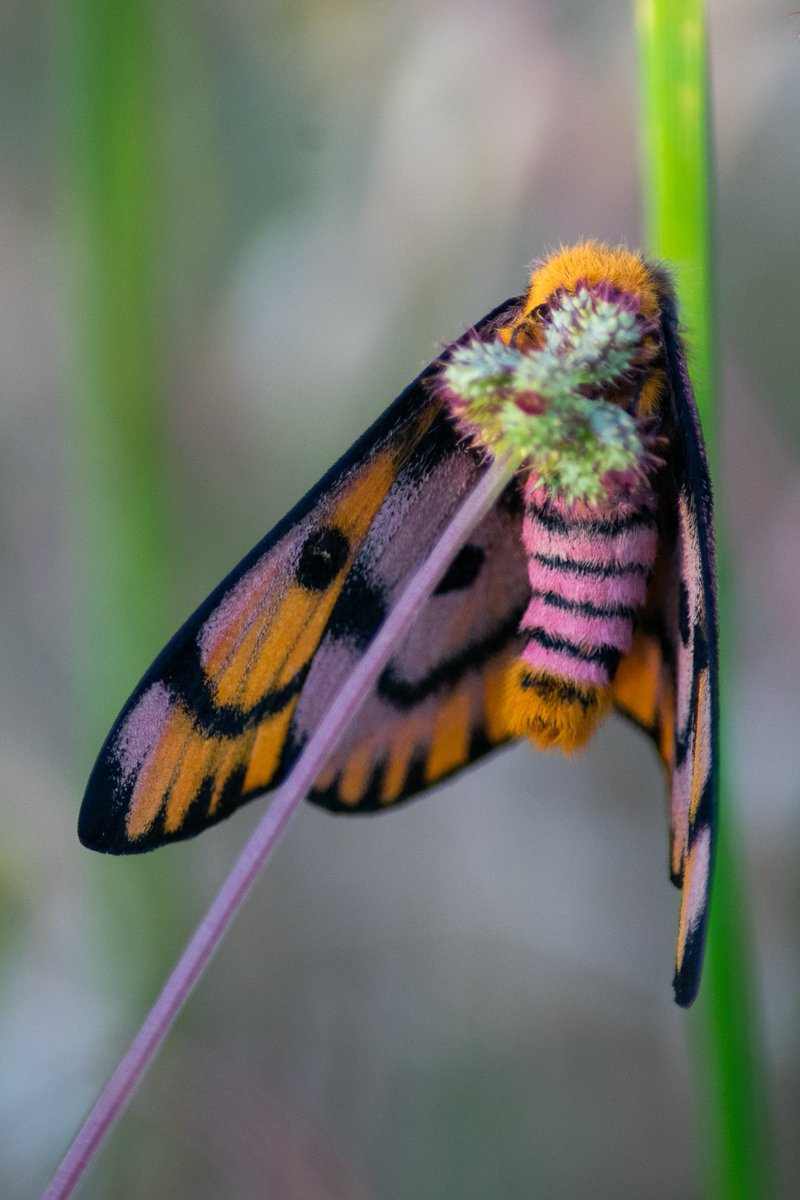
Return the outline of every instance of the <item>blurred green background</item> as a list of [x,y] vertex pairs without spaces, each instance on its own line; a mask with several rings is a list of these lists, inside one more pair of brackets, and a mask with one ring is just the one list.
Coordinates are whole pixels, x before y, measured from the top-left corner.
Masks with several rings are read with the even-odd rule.
[[[556,245],[588,236],[640,242],[636,69],[630,4],[507,0],[484,3],[185,3],[6,2],[0,15],[0,629],[3,669],[0,693],[0,1152],[4,1197],[31,1197],[43,1184],[261,811],[260,802],[196,841],[135,860],[104,859],[80,848],[73,830],[83,785],[102,737],[143,669],[188,612],[441,346],[524,283],[527,263]],[[307,1199],[702,1197],[705,1119],[694,1070],[696,1019],[674,1007],[669,986],[678,898],[666,878],[666,828],[660,771],[644,738],[613,720],[582,759],[566,762],[516,747],[405,810],[371,821],[303,811],[86,1182],[82,1196]],[[797,22],[781,5],[711,3],[718,202],[719,305],[724,473],[717,486],[732,545],[736,658],[728,673],[729,759],[746,841],[746,891],[756,957],[741,964],[758,986],[782,1196],[798,1195],[800,1083],[800,467],[797,196],[800,192]]]

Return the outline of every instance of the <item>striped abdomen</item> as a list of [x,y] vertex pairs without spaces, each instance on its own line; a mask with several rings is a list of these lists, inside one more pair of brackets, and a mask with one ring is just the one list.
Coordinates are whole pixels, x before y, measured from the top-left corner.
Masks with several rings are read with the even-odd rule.
[[515,732],[527,734],[542,745],[571,750],[584,744],[611,703],[610,685],[621,657],[630,650],[636,616],[644,601],[658,542],[654,495],[647,490],[633,502],[610,503],[583,511],[579,517],[567,507],[545,499],[532,479],[526,489],[523,533],[532,598],[519,627],[526,645],[512,675],[508,708]]

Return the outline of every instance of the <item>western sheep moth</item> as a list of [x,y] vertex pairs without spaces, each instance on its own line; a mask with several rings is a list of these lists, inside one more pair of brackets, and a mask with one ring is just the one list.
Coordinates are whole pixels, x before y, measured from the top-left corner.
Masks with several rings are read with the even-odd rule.
[[443,368],[466,343],[537,349],[561,298],[588,288],[593,296],[612,295],[641,322],[639,365],[598,394],[650,425],[658,450],[643,481],[595,503],[565,503],[547,492],[534,472],[519,473],[455,558],[310,794],[310,802],[341,813],[377,812],[411,798],[520,734],[567,751],[580,747],[611,706],[640,726],[654,741],[666,772],[670,797],[670,875],[682,892],[674,985],[677,1002],[688,1006],[697,993],[708,909],[718,776],[716,603],[711,491],[698,414],[679,334],[676,300],[666,273],[626,250],[588,243],[555,254],[533,272],[527,293],[501,304],[424,370],[329,472],[220,584],[174,636],[139,684],[110,732],[91,775],[80,815],[78,836],[90,848],[117,854],[139,852],[194,835],[284,780],[348,673],[465,494],[486,468],[488,454],[470,443],[457,405],[442,384]]

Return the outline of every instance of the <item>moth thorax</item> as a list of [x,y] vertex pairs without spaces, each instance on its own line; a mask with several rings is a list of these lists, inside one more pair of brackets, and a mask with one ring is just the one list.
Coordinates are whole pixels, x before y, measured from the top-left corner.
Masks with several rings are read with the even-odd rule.
[[533,475],[526,484],[523,532],[532,597],[519,627],[526,646],[511,672],[506,697],[507,718],[511,732],[528,736],[540,746],[571,751],[583,747],[611,705],[611,685],[619,660],[630,650],[637,613],[643,604],[657,548],[656,500],[653,492],[645,483],[633,499],[608,501],[600,505],[577,507],[546,498]]

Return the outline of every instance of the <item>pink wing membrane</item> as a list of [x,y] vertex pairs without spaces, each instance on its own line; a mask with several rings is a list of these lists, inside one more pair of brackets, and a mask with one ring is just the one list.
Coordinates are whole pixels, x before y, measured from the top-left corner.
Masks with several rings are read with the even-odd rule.
[[[457,722],[462,722],[465,742],[486,723],[486,672],[489,661],[501,655],[504,661],[518,649],[517,626],[527,595],[525,559],[520,537],[520,516],[501,504],[491,512],[474,532],[463,555],[473,563],[467,576],[430,599],[320,781],[316,801],[328,807],[377,807],[382,801],[369,781],[384,768],[393,752],[403,753],[407,765],[426,759],[437,718],[447,704],[454,704],[454,740],[458,740]],[[471,454],[444,455],[424,479],[397,480],[370,531],[353,570],[388,608],[418,564],[424,549],[443,527],[480,467]],[[357,640],[340,635],[335,628],[325,635],[314,660],[293,721],[292,735],[300,743],[304,742],[333,698],[360,651]],[[394,802],[397,786],[383,790],[383,802]],[[362,786],[358,796],[355,773]]]

